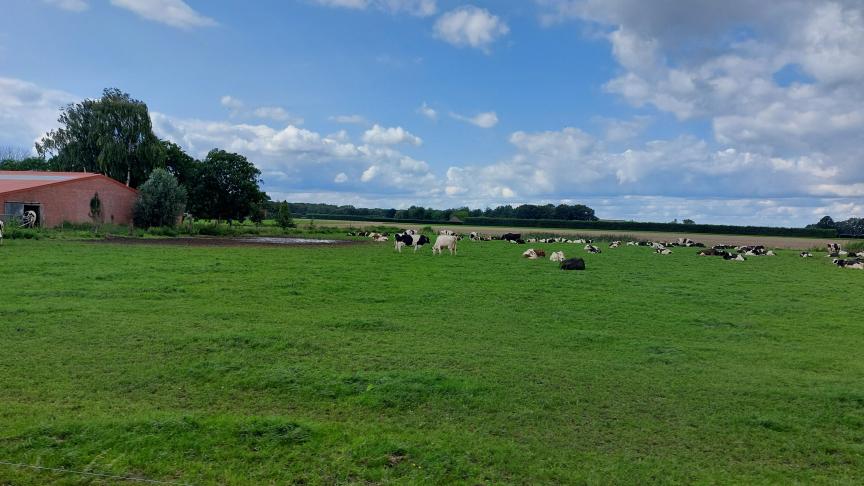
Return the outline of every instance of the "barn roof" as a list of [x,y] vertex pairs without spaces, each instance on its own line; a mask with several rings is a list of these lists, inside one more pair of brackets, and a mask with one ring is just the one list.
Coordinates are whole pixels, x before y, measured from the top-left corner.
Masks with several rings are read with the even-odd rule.
[[126,186],[101,174],[76,172],[53,172],[31,171],[0,171],[0,194],[9,193],[73,181],[94,178],[103,178],[126,188]]

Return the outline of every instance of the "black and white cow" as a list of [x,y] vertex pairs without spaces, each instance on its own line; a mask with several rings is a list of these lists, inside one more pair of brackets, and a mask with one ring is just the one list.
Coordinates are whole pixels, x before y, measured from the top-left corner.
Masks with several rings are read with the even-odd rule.
[[32,210],[28,210],[23,213],[22,222],[21,227],[28,228],[35,228],[37,221],[37,216],[36,212]]
[[811,258],[813,257],[812,253],[811,253],[807,251],[803,251],[799,254],[801,258]]
[[859,258],[851,259],[840,259],[836,258],[832,260],[834,264],[841,268],[846,268],[864,270],[864,260]]
[[430,242],[429,238],[424,235],[418,235],[404,234],[405,233],[395,235],[395,249],[401,253],[402,246],[413,246],[415,253],[418,248]]
[[591,244],[587,244],[584,248],[584,250],[588,251],[590,253],[595,254],[599,254],[603,252],[597,247]]
[[3,241],[3,233],[5,226],[4,222],[1,219],[0,221],[0,245],[2,245]]

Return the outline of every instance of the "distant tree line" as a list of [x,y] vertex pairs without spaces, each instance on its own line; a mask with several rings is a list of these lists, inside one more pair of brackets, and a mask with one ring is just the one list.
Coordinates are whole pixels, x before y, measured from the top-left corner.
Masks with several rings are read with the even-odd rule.
[[[386,219],[409,220],[448,221],[455,217],[461,220],[471,217],[479,217],[517,219],[548,219],[572,221],[598,221],[593,209],[584,205],[551,204],[543,205],[526,204],[519,206],[505,205],[494,208],[478,209],[472,209],[465,207],[446,209],[436,209],[419,206],[412,206],[406,209],[358,208],[352,205],[338,205],[314,203],[289,203],[288,206],[292,214],[297,217],[304,217],[308,215],[333,215],[356,216]],[[275,213],[278,203],[272,201],[268,207],[268,212]]]
[[[88,99],[62,107],[59,118],[59,127],[45,135],[35,146],[37,156],[31,156],[24,150],[0,148],[0,170],[66,171],[100,173],[134,188],[144,189],[145,184],[152,176],[156,176],[143,195],[136,211],[136,225],[172,225],[184,211],[200,219],[239,221],[247,218],[260,221],[264,215],[268,196],[260,189],[261,172],[243,156],[218,149],[212,149],[202,161],[187,154],[177,144],[158,138],[154,133],[146,104],[115,88],[105,89],[100,99]],[[166,210],[173,214],[161,214]]]
[[854,236],[859,237],[864,236],[864,218],[850,218],[844,221],[835,222],[830,216],[824,216],[819,222],[807,226],[807,228],[822,229],[832,229],[836,230],[838,235],[843,236]]

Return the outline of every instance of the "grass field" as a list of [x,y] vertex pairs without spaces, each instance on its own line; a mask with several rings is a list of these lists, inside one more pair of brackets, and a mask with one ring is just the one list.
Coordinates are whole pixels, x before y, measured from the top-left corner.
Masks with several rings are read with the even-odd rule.
[[[807,483],[864,483],[864,325],[861,294],[864,272],[834,268],[823,254],[804,261],[791,251],[741,262],[696,257],[694,249],[679,249],[665,257],[631,246],[590,256],[574,245],[534,245],[586,257],[586,272],[560,272],[552,262],[519,259],[524,248],[499,242],[461,243],[458,257],[393,252],[391,243],[331,247],[200,248],[15,240],[0,246],[0,461],[197,484],[374,483],[484,484]],[[0,465],[0,484],[114,484],[109,480]]]

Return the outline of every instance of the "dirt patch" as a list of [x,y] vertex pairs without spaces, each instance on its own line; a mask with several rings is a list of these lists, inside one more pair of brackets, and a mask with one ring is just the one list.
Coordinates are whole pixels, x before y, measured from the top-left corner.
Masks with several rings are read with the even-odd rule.
[[346,245],[362,243],[357,241],[303,238],[273,237],[186,237],[164,238],[140,238],[109,236],[103,239],[95,240],[86,240],[95,243],[129,245],[156,245],[179,246],[210,247],[246,247],[265,246],[269,247],[294,246],[308,247]]

